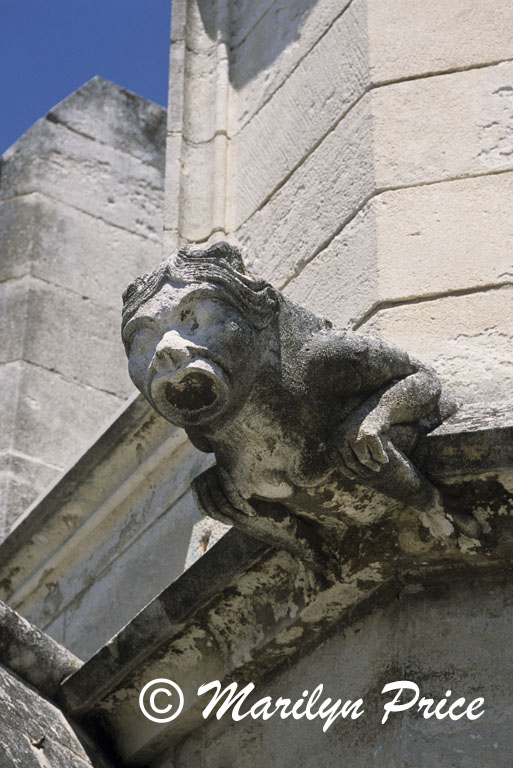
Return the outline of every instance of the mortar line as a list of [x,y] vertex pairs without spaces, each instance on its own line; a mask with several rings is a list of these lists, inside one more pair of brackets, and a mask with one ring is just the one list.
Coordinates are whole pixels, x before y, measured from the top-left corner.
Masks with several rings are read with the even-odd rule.
[[351,7],[356,0],[350,0],[331,22],[294,65],[290,71],[278,85],[275,90],[270,93],[258,108],[239,129],[232,138],[238,136],[242,131],[260,112],[275,95],[287,82],[304,60],[308,57],[311,52],[317,45],[328,33],[338,21]]
[[433,292],[416,297],[392,299],[377,302],[358,320],[352,326],[355,331],[380,311],[402,306],[414,305],[424,303],[442,298],[464,296],[501,290],[501,289],[513,287],[513,282],[509,281],[501,283],[486,283],[482,285],[465,288],[447,289],[449,290]]
[[496,176],[513,173],[513,168],[471,174],[461,175],[445,179],[439,179],[430,181],[384,187],[378,188],[366,196],[350,215],[344,219],[342,223],[331,233],[311,255],[303,260],[299,268],[288,278],[281,284],[280,289],[282,290],[301,274],[305,267],[312,262],[314,258],[327,248],[332,242],[343,230],[363,209],[371,200],[386,192],[397,191],[405,189],[412,189],[450,183],[470,179],[475,179],[492,176]]
[[49,122],[63,127],[65,129],[87,140],[90,140],[103,146],[126,155],[131,158],[162,173],[162,168],[160,168],[154,164],[141,158],[126,150],[108,143],[98,138],[79,130],[61,119],[51,110],[42,118]]
[[27,365],[32,366],[56,375],[65,382],[73,384],[87,390],[92,390],[113,396],[119,401],[121,406],[127,400],[130,395],[125,396],[115,392],[83,382],[77,379],[70,378],[55,368],[50,368],[32,360],[26,360],[22,358],[17,358],[12,360],[0,362],[0,368],[7,365],[11,365],[14,363],[24,363]]
[[10,457],[11,456],[29,461],[34,464],[36,464],[62,473],[63,468],[53,464],[49,463],[38,458],[27,454],[14,448],[0,451],[0,457],[6,456]]
[[35,189],[16,195],[13,195],[7,198],[0,198],[0,204],[14,202],[24,199],[33,195],[38,196],[64,206],[68,207],[103,223],[107,226],[111,226],[136,236],[157,244],[161,244],[161,240],[158,239],[158,235],[150,236],[130,229],[124,226],[104,218],[73,204],[68,201],[62,200],[53,196],[46,191]]
[[61,290],[89,303],[99,309],[115,312],[119,311],[121,304],[121,300],[119,303],[119,308],[103,303],[71,288],[67,286],[56,283],[41,276],[32,274],[30,271],[21,275],[0,280],[0,285],[3,286],[11,283],[22,282],[24,281],[30,285],[30,281],[40,282],[58,290]]

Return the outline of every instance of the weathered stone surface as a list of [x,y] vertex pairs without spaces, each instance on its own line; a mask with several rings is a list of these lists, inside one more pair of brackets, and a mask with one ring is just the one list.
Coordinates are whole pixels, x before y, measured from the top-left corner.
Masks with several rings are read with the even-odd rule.
[[56,700],[62,680],[81,667],[82,662],[34,626],[27,622],[6,605],[0,602],[0,704],[2,712],[0,736],[0,767],[5,768],[37,768],[51,766],[57,768],[109,768],[110,764],[99,747],[88,735],[69,720],[49,699]]
[[[204,702],[195,695],[200,684],[216,679],[244,683],[269,678],[271,670],[287,661],[293,691],[283,689],[283,678],[273,681],[272,695],[293,693],[305,674],[312,691],[311,679],[330,687],[334,668],[340,676],[337,691],[326,690],[326,695],[366,698],[370,732],[346,721],[333,726],[331,735],[338,749],[347,749],[347,737],[340,743],[335,735],[344,727],[356,728],[350,741],[356,756],[368,758],[368,740],[387,733],[375,720],[384,683],[405,678],[405,666],[421,686],[430,686],[422,694],[442,696],[447,688],[470,699],[484,694],[491,709],[490,725],[497,722],[493,709],[493,695],[503,701],[510,666],[494,644],[482,642],[491,625],[482,622],[483,605],[489,606],[494,638],[506,632],[510,621],[506,584],[496,577],[509,569],[511,532],[511,469],[487,471],[487,458],[483,452],[479,471],[458,484],[460,509],[482,509],[487,527],[486,542],[477,542],[462,536],[441,548],[423,536],[413,515],[396,511],[373,526],[371,535],[362,538],[347,560],[343,579],[328,587],[287,554],[249,547],[250,540],[233,529],[62,686],[69,711],[105,717],[127,764],[167,765],[162,755],[191,760],[198,745],[202,754],[203,734],[223,751],[223,727],[210,723],[201,731]],[[179,718],[165,725],[156,725],[140,717],[138,694],[147,682],[158,677],[175,680],[183,689],[186,704]],[[471,446],[477,435],[461,420],[446,429],[445,436],[424,438],[433,458],[459,434]],[[297,667],[298,659],[336,627],[339,633],[331,646],[339,661],[334,667],[329,653],[325,666],[316,664],[326,651],[321,649]],[[492,447],[504,431],[490,414],[493,431],[480,433],[484,443]],[[392,755],[402,756],[402,742],[389,732]],[[400,726],[417,738],[421,735],[409,717]],[[460,731],[451,724],[444,737],[458,741]],[[460,632],[465,632],[470,654],[461,654]],[[473,685],[475,667],[479,667],[479,690]],[[368,612],[374,615],[358,625],[359,618]],[[384,665],[379,652],[385,652],[390,663]],[[274,734],[272,723],[266,723],[266,734]],[[194,741],[184,741],[184,735],[194,732]],[[503,739],[509,731],[509,722],[500,732]],[[250,728],[259,731],[261,723],[251,723]],[[490,509],[490,492],[497,503]],[[427,727],[427,745],[433,732]],[[511,449],[506,463],[511,467]],[[490,675],[490,663],[497,675]],[[328,679],[322,671],[331,669]]]
[[284,293],[292,300],[319,314],[329,317],[340,327],[351,327],[373,307],[379,295],[379,281],[377,264],[381,255],[378,249],[376,214],[376,204],[372,202],[363,207],[332,241],[287,284]]
[[[10,448],[2,468],[2,531],[38,494],[51,471],[66,466],[102,423],[133,390],[121,364],[119,339],[111,314],[120,303],[119,286],[129,271],[134,275],[152,264],[161,247],[165,112],[162,108],[97,77],[60,104],[3,155],[0,185],[0,220],[2,263],[0,270],[0,292],[4,309],[0,322],[3,341],[0,362],[9,364],[0,372],[10,412],[5,421],[4,442]],[[33,480],[23,479],[19,469],[33,467]]]
[[165,193],[164,216],[164,232],[178,232],[179,222],[180,200],[181,166],[181,157],[182,139],[181,134],[168,135],[166,147],[166,176]]
[[[219,80],[222,75],[222,66],[219,47],[214,47],[207,51],[190,55],[185,54],[184,65],[184,76],[188,85],[184,94],[183,121],[181,128],[184,139],[192,143],[199,143],[211,140],[217,130],[226,130],[225,121],[219,122],[216,100]],[[203,108],[198,110],[198,104],[202,104]]]
[[493,10],[470,0],[455,0],[449,4],[442,0],[425,3],[421,0],[388,0],[384,3],[379,0],[370,0],[367,4],[368,44],[372,81],[378,82],[411,77],[422,74],[469,67],[511,58],[513,54],[513,45],[509,31],[513,22],[513,9],[508,0],[494,0]]
[[381,193],[371,200],[337,236],[287,285],[286,294],[313,311],[325,314],[341,325],[353,324],[362,320],[372,308],[386,302],[509,283],[513,276],[513,262],[509,245],[512,235],[513,211],[509,202],[512,198],[513,173],[501,174]]
[[335,23],[322,39],[322,44],[312,49],[272,98],[230,143],[229,150],[231,172],[228,176],[228,228],[233,231],[265,201],[343,115],[346,110],[361,96],[368,83],[366,59],[358,39],[360,22],[351,7]]
[[[19,382],[15,432],[17,449],[28,456],[36,457],[43,456],[47,463],[62,468],[68,465],[73,458],[74,450],[70,453],[70,446],[77,446],[79,441],[88,442],[97,431],[98,424],[102,424],[109,416],[119,408],[123,401],[114,395],[72,382],[45,369],[33,364],[20,361],[7,364],[0,368],[3,376],[17,378]],[[84,398],[87,398],[87,410],[83,406]]]
[[0,663],[20,676],[27,682],[33,685],[43,694],[54,698],[63,679],[75,671],[81,666],[82,662],[34,626],[30,624],[4,603],[0,602]]
[[[66,645],[86,659],[112,638],[132,617],[146,606],[151,600],[184,572],[193,526],[200,520],[200,514],[190,492],[161,514],[156,520],[136,534],[125,550],[120,546],[116,547],[112,533],[109,542],[115,556],[110,564],[102,557],[102,568],[95,574],[90,566],[75,564],[72,583],[59,593],[59,599],[64,606],[64,636]],[[49,599],[40,606],[47,611],[41,617],[47,620],[55,614],[55,606]],[[130,583],[130,601],[126,600],[126,585]],[[100,559],[94,550],[90,550],[96,560]],[[45,629],[52,634],[52,624]],[[64,565],[63,572],[68,570]]]
[[[193,477],[212,461],[188,445],[182,432],[172,427],[138,398],[127,407],[90,448],[16,527],[0,548],[2,594],[28,618],[85,659],[118,630],[161,589],[166,586],[216,541],[216,533],[204,530],[202,538],[196,528],[200,516],[187,490]],[[127,582],[131,584],[130,601],[126,599]]]
[[124,295],[122,330],[132,381],[156,410],[172,423],[185,428],[193,444],[205,453],[215,453],[217,463],[194,480],[193,487],[198,505],[204,513],[273,544],[287,548],[328,573],[331,567],[328,540],[333,544],[335,527],[344,524],[344,508],[351,505],[351,495],[369,486],[439,520],[439,535],[453,533],[452,524],[445,518],[440,496],[408,459],[419,434],[442,422],[452,406],[440,399],[441,389],[434,371],[398,349],[364,335],[332,329],[331,324],[291,303],[268,283],[247,273],[239,250],[221,242],[201,252],[186,248],[129,286]]
[[2,340],[2,346],[0,350],[0,363],[5,363],[19,359],[23,356],[24,339],[26,330],[26,317],[28,308],[27,303],[28,298],[27,281],[22,279],[0,283],[0,304],[2,308],[0,315],[0,336]]
[[50,765],[54,768],[112,768],[112,764],[104,757],[99,749],[65,717],[57,707],[5,668],[0,666],[0,704],[2,708],[2,728],[0,734],[0,768],[45,768]]
[[135,235],[50,198],[36,193],[0,203],[0,226],[2,233],[2,261],[0,265],[0,280],[8,280],[28,274],[83,295],[106,306],[119,307],[121,300],[119,294],[119,284],[126,279],[127,272],[135,276],[145,269],[149,268],[160,258],[161,244],[156,240]]
[[246,39],[251,32],[261,21],[263,17],[267,14],[274,3],[274,0],[263,0],[258,5],[250,0],[234,0],[231,4],[231,18],[230,39],[232,46],[236,46],[242,41]]
[[19,365],[14,363],[0,365],[0,387],[2,394],[0,401],[0,422],[4,428],[0,432],[0,449],[2,452],[13,447],[13,438],[15,430],[18,393],[19,380],[21,371]]
[[[232,2],[231,29],[230,80],[232,88],[232,96],[230,100],[230,135],[235,135],[291,76],[295,69],[315,45],[319,43],[343,13],[349,14],[348,3],[330,0],[318,3],[313,0],[297,0],[251,3],[250,2]],[[353,2],[353,12],[361,20],[354,33],[364,48],[365,28],[362,2]],[[329,69],[329,51],[326,50],[326,75],[335,87],[335,79]]]
[[[170,50],[170,71],[172,75],[169,80],[168,103],[167,134],[178,133],[182,132],[184,109],[185,85],[184,77],[186,49],[184,39],[173,41]],[[176,16],[173,10],[172,17]]]
[[[374,190],[374,163],[370,148],[372,144],[372,116],[368,99],[354,107],[270,200],[231,236],[232,241],[243,245],[248,255],[248,267],[280,286],[292,278],[322,245],[322,243],[340,228]],[[343,268],[345,278],[332,283],[334,275],[330,275],[330,286],[337,285],[337,293],[345,287],[357,297],[360,282],[347,278],[345,258],[341,263],[337,260],[336,270]],[[315,282],[309,281],[309,288],[315,290]],[[332,287],[326,296],[334,294]],[[358,253],[358,260],[363,260],[362,254]],[[323,311],[321,304],[316,309]]]
[[0,188],[0,200],[37,191],[61,201],[106,221],[138,234],[158,239],[160,235],[162,202],[162,175],[160,170],[122,152],[99,142],[94,142],[94,154],[91,150],[92,141],[74,133],[63,126],[42,118],[25,135],[4,154],[2,168],[2,182]]
[[509,282],[513,277],[513,259],[508,244],[513,234],[513,205],[511,201],[513,186],[513,174],[509,173],[473,179],[468,179],[382,194],[375,200],[378,263],[379,301],[407,298]]
[[4,308],[0,322],[0,328],[8,342],[0,357],[5,362],[21,359],[60,374],[69,380],[112,393],[124,399],[134,391],[126,373],[123,353],[115,323],[117,313],[114,308],[104,307],[84,296],[33,278],[27,277],[0,285],[0,294]]
[[0,453],[0,476],[1,500],[2,508],[6,510],[3,521],[4,528],[1,532],[2,537],[7,534],[12,525],[14,525],[20,514],[28,508],[34,499],[50,486],[60,473],[60,469],[12,451]]
[[76,132],[140,159],[164,172],[164,156],[162,149],[165,141],[166,119],[166,109],[143,98],[109,81],[97,76],[93,78],[72,94],[54,107],[48,114],[48,119],[62,124]]
[[513,383],[513,363],[511,355],[513,329],[511,308],[513,304],[513,286],[505,286],[499,289],[489,290],[458,296],[448,296],[426,301],[390,307],[377,312],[362,327],[366,332],[379,334],[393,343],[402,345],[407,343],[413,354],[422,354],[423,358],[435,367],[451,392],[463,402],[499,402],[510,399]]
[[376,184],[378,188],[435,181],[441,179],[513,169],[513,63],[508,62],[475,70],[388,85],[374,90],[371,97],[374,131],[373,142],[376,170]]
[[182,183],[179,200],[179,216],[178,221],[180,236],[191,241],[203,240],[209,237],[214,227],[215,194],[217,190],[217,186],[215,158],[215,139],[195,146],[183,141],[180,161],[183,165],[182,174]]
[[[478,580],[462,584],[420,585],[413,590],[405,587],[392,604],[355,623],[343,633],[339,633],[269,683],[259,685],[252,701],[267,695],[275,702],[280,695],[298,701],[305,690],[312,692],[322,682],[323,698],[363,699],[365,713],[356,721],[338,719],[324,734],[320,719],[283,720],[277,715],[265,722],[249,718],[233,724],[228,712],[219,723],[213,718],[184,740],[163,766],[181,768],[213,768],[220,764],[266,768],[270,765],[317,767],[321,755],[332,764],[347,763],[358,768],[393,766],[436,768],[452,765],[470,768],[487,765],[508,768],[510,757],[511,712],[500,704],[509,697],[508,682],[513,671],[511,653],[498,650],[507,647],[511,617],[507,585]],[[401,679],[417,682],[422,694],[439,701],[448,690],[452,690],[451,704],[461,695],[468,702],[479,696],[485,697],[484,714],[476,723],[464,718],[457,721],[425,720],[412,710],[390,717],[386,724],[381,724],[384,704],[395,694],[381,695],[384,684]],[[206,707],[210,695],[201,697]],[[482,614],[485,605],[486,621]]]

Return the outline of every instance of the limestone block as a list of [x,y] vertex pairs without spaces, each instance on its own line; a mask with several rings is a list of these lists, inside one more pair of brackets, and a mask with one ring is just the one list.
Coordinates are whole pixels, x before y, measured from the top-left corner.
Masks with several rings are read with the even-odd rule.
[[187,2],[177,2],[172,6],[171,19],[171,43],[183,42],[185,38],[187,9]]
[[163,107],[147,100],[109,81],[97,76],[92,79],[53,108],[49,113],[48,118],[68,127],[72,130],[103,144],[121,151],[157,168],[163,173],[164,167],[164,158],[166,111]]
[[3,366],[4,375],[19,376],[19,388],[18,411],[16,415],[16,431],[14,439],[17,450],[29,456],[36,456],[46,463],[62,468],[68,464],[80,448],[92,438],[101,424],[120,407],[122,400],[114,395],[75,383],[38,366],[21,361]]
[[337,20],[322,39],[322,44],[315,46],[273,96],[237,136],[232,139],[229,146],[228,196],[228,228],[233,231],[265,201],[344,114],[349,107],[360,97],[368,82],[366,59],[360,43],[361,22],[357,15],[349,10]]
[[332,242],[309,263],[303,269],[287,286],[285,293],[288,297],[310,310],[329,319],[340,328],[350,327],[375,303],[378,292],[378,279],[376,264],[378,258],[375,213],[374,206],[366,205]]
[[[183,571],[193,527],[200,515],[188,493],[191,479],[207,465],[212,463],[212,457],[200,454],[187,443],[174,455],[161,463],[117,504],[113,505],[108,516],[97,515],[94,526],[77,536],[53,566],[53,577],[60,574],[58,591],[50,589],[48,583],[38,583],[24,604],[23,609],[32,622],[43,628],[72,603],[76,606],[84,599],[90,600],[90,605],[99,600],[105,612],[98,621],[101,626],[109,613],[101,595],[102,591],[122,591],[127,584],[123,577],[118,584],[117,575],[122,571],[124,575],[135,561],[134,550],[146,552],[148,558],[153,561],[152,548],[165,549],[160,572],[162,578],[175,578]],[[154,567],[147,569],[142,568],[138,579],[141,607],[156,594]],[[107,640],[90,626],[82,642],[88,644],[89,653]],[[124,620],[114,627],[118,617],[112,616],[113,635],[135,613],[133,606],[127,607],[126,602],[120,599],[120,610],[124,610]],[[90,591],[98,597],[85,598]],[[77,627],[76,638],[80,634]]]
[[376,220],[377,224],[379,300],[383,301],[470,288],[511,281],[513,277],[513,254],[510,246],[513,236],[513,173],[508,173],[395,191],[379,195],[375,201]]
[[172,253],[176,252],[180,246],[180,242],[178,232],[179,231],[171,229],[169,230],[165,230],[163,236],[163,258]]
[[[50,765],[54,768],[109,768],[109,764],[99,751],[87,742],[81,742],[74,727],[66,719],[61,711],[50,701],[5,668],[0,666],[0,705],[2,709],[2,728],[0,734],[0,764],[6,768],[39,768]],[[43,742],[37,747],[37,741],[43,737]]]
[[128,275],[134,276],[152,268],[161,259],[161,244],[156,240],[136,235],[38,193],[0,203],[0,229],[2,233],[2,261],[0,267],[0,280],[6,280],[27,274],[69,289],[105,305],[118,308],[121,303],[121,286],[125,284]]
[[378,335],[407,349],[410,353],[433,365],[449,390],[464,402],[494,402],[510,398],[513,385],[513,363],[511,352],[513,341],[513,286],[505,286],[498,289],[456,296],[448,296],[426,301],[391,307],[378,311],[361,327],[361,331]]
[[25,321],[25,332],[22,357],[27,361],[62,375],[69,380],[123,397],[129,396],[134,390],[127,373],[125,352],[120,339],[119,324],[119,313],[116,309],[103,306],[85,297],[33,278],[27,278],[27,309]]
[[[311,0],[278,0],[253,3],[244,0],[232,2],[231,31],[230,81],[233,89],[230,101],[230,134],[234,135],[242,128],[287,79],[315,45],[324,45],[322,39],[343,13],[356,15],[362,20],[358,27],[358,32],[363,42],[365,38],[364,10],[362,0],[355,0],[353,9],[348,9],[349,0],[325,0],[318,2]],[[328,69],[324,76],[334,80],[333,74]]]
[[513,7],[509,0],[494,0],[493,6],[473,0],[432,0],[428,2],[421,0],[368,0],[368,41],[371,76],[374,83],[452,69],[458,69],[511,58],[513,54],[513,41],[510,33],[513,23]]
[[[360,718],[339,720],[324,733],[318,720],[282,719],[277,715],[267,720],[248,718],[234,728],[228,713],[219,722],[213,718],[181,739],[168,766],[179,768],[213,768],[219,764],[266,768],[271,765],[317,768],[322,754],[329,765],[350,765],[354,768],[406,768],[477,767],[510,768],[512,711],[504,702],[510,701],[511,654],[504,652],[510,635],[511,611],[507,586],[478,576],[472,581],[419,586],[415,591],[404,590],[390,606],[372,612],[350,627],[325,640],[318,648],[256,685],[255,700],[268,695],[273,703],[281,696],[297,702],[305,689],[311,692],[322,683],[322,696],[344,701],[362,698],[364,713]],[[422,694],[439,702],[449,688],[452,692],[451,703],[461,696],[468,702],[479,696],[485,699],[484,715],[476,721],[424,719],[415,709],[394,715],[381,725],[387,695],[381,695],[384,684],[406,678],[417,683]]]
[[208,142],[196,145],[184,141],[182,145],[181,163],[182,165],[179,204],[179,231],[182,238],[192,241],[198,241],[205,240],[211,233],[214,226],[214,212],[219,180],[215,175],[216,165],[216,154],[215,139]]
[[3,452],[13,447],[13,437],[16,420],[19,382],[21,372],[17,363],[12,362],[7,364],[0,364],[0,390],[2,394],[0,398],[0,423],[3,427],[0,430],[0,451]]
[[513,198],[513,174],[507,173],[381,193],[371,200],[354,218],[299,274],[287,288],[287,294],[297,302],[343,326],[354,324],[380,303],[511,282],[513,275],[513,259],[509,245],[513,236],[513,212],[510,202]]
[[0,262],[0,282],[23,276],[29,273],[33,253],[37,246],[40,229],[36,226],[36,222],[42,223],[35,213],[34,196],[28,196],[7,201],[0,201],[0,224],[2,255]]
[[21,358],[23,353],[26,319],[28,308],[27,304],[28,296],[27,279],[22,279],[0,283],[0,305],[3,309],[0,313],[0,363],[7,362]]
[[0,484],[5,488],[1,506],[5,513],[3,523],[5,534],[13,524],[14,525],[20,514],[24,512],[37,497],[54,481],[60,472],[58,468],[16,453],[1,453],[0,458]]
[[168,231],[173,230],[178,231],[179,222],[180,200],[180,189],[182,169],[181,157],[182,147],[182,138],[181,134],[170,134],[167,139],[166,146],[166,164],[165,187],[164,210],[164,231]]
[[241,43],[250,33],[254,27],[258,24],[264,15],[268,12],[270,7],[274,4],[275,0],[261,0],[258,4],[251,0],[230,0],[231,12],[230,41],[232,46],[234,47]]
[[[372,118],[367,100],[362,100],[336,127],[278,191],[231,237],[244,248],[249,268],[278,285],[282,285],[301,269],[321,245],[334,234],[374,190],[374,171],[372,157],[369,147],[372,139]],[[351,281],[341,281],[336,277],[341,288]]]
[[118,226],[148,237],[159,239],[162,223],[162,175],[160,170],[107,145],[83,137],[62,126],[43,118],[36,123],[23,137],[4,154],[3,159],[0,199],[6,199],[37,191]]
[[376,167],[376,184],[377,188],[429,182],[434,180],[513,169],[513,63],[504,63],[485,68],[399,83],[378,88],[372,92],[372,109],[374,120],[374,151]]
[[[185,28],[187,47],[194,53],[200,53],[205,52],[215,47],[218,42],[223,40],[228,30],[226,21],[229,10],[229,0],[194,0],[186,3],[185,16]],[[183,11],[179,10],[178,26],[181,26],[180,21]]]

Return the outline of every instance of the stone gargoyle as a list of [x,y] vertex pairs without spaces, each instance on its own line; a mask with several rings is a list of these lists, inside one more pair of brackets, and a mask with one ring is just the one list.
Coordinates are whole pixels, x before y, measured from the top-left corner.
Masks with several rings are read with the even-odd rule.
[[[369,488],[417,509],[440,536],[451,534],[453,517],[446,515],[440,494],[409,459],[419,435],[437,426],[451,409],[441,396],[441,385],[433,370],[389,343],[369,335],[333,328],[331,323],[296,305],[265,281],[249,274],[237,249],[222,241],[203,251],[185,247],[150,273],[135,280],[124,293],[122,332],[133,383],[164,418],[184,428],[193,444],[201,451],[214,453],[217,463],[193,480],[193,493],[202,512],[272,544],[290,550],[317,569],[326,559],[337,528],[367,524]],[[360,505],[351,503],[360,491]]]

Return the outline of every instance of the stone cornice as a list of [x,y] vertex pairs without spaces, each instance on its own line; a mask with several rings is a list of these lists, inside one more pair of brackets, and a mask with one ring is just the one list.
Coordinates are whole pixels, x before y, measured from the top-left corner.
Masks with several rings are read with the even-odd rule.
[[[128,765],[142,765],[166,751],[203,722],[196,691],[200,684],[213,680],[247,682],[256,680],[314,646],[329,633],[394,598],[401,591],[460,579],[509,578],[511,573],[513,530],[512,420],[506,408],[490,408],[486,413],[476,407],[465,411],[421,441],[418,450],[419,463],[458,500],[463,512],[472,512],[480,521],[484,534],[479,541],[460,535],[442,541],[433,539],[415,512],[392,501],[389,512],[372,526],[350,529],[339,545],[344,558],[339,579],[329,581],[315,574],[287,552],[274,550],[233,529],[182,576],[159,595],[142,612],[61,686],[63,698],[69,713],[106,725]],[[183,689],[186,705],[179,719],[162,726],[144,719],[138,707],[138,694],[145,684],[158,676],[175,680]]]

